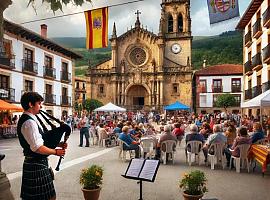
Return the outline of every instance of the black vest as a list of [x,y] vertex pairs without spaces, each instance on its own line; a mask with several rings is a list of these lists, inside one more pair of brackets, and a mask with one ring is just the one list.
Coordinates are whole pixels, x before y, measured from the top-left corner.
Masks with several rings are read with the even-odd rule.
[[[49,155],[44,155],[33,152],[30,148],[30,146],[25,139],[22,133],[21,132],[21,128],[24,122],[30,119],[31,120],[35,120],[28,115],[27,114],[23,114],[20,118],[17,125],[17,132],[20,144],[22,146],[23,150],[24,156],[33,157],[38,159],[42,159],[47,157]],[[43,139],[44,135],[44,134],[40,127],[38,125],[39,131],[39,132],[42,136]]]

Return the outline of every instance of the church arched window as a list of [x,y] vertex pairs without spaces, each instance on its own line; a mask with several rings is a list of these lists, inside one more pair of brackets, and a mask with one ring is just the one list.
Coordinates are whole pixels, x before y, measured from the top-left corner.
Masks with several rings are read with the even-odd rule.
[[171,14],[169,14],[168,19],[168,32],[173,32],[173,18]]
[[183,32],[183,18],[181,14],[179,14],[178,19],[178,32]]

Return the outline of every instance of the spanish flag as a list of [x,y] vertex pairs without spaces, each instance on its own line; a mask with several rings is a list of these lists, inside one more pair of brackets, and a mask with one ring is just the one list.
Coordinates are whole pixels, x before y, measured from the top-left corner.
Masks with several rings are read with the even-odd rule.
[[85,14],[87,34],[86,41],[86,48],[88,49],[99,48],[103,48],[108,46],[108,7],[104,7],[104,8],[86,11],[83,13]]

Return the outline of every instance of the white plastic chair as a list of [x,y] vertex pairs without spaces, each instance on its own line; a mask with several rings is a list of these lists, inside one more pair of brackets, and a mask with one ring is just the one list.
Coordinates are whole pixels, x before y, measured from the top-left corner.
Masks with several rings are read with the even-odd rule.
[[209,150],[213,151],[214,153],[213,155],[209,153],[208,152],[208,157],[210,161],[212,171],[213,169],[214,171],[214,165],[218,163],[218,162],[222,162],[221,163],[224,170],[226,163],[226,158],[224,154],[223,154],[225,146],[225,144],[223,143],[215,143],[210,145]]
[[[196,161],[196,157],[198,157],[198,163],[200,166],[200,152],[202,149],[202,142],[200,141],[189,141],[188,143],[187,141],[186,149],[187,149],[186,162],[190,163],[189,164],[190,167],[192,163],[191,157],[193,153],[195,156],[195,163]],[[190,150],[189,152],[187,147],[190,146]]]
[[146,139],[146,138],[140,141],[142,142],[140,143],[142,148],[140,149],[142,150],[141,152],[142,158],[146,152],[146,157],[149,157],[151,159],[155,156],[154,153],[154,145],[155,143],[153,139],[149,138]]
[[128,146],[129,145],[125,144],[125,142],[119,139],[118,138],[119,148],[119,158],[123,160],[124,161],[126,161],[126,152],[129,151],[130,157],[131,159],[131,151],[133,150],[124,150],[123,145],[124,147],[124,144]]
[[[166,154],[168,153],[172,155],[172,161],[174,165],[174,153],[175,153],[174,149],[176,146],[176,141],[174,140],[165,140],[167,141],[163,141],[161,144],[161,157],[163,160],[163,164],[166,164]],[[165,151],[162,150],[162,148],[165,144]]]
[[[241,164],[241,162],[243,166],[244,162],[246,162],[247,166],[248,173],[249,173],[250,161],[249,163],[248,156],[248,152],[250,148],[250,144],[241,144],[243,145],[238,145],[235,149],[239,148],[240,155],[239,157],[231,156],[230,162],[230,166],[232,166],[232,159],[236,160],[235,161],[235,165],[236,171],[238,173],[240,173]],[[231,150],[229,151],[235,151],[233,150],[229,149]]]

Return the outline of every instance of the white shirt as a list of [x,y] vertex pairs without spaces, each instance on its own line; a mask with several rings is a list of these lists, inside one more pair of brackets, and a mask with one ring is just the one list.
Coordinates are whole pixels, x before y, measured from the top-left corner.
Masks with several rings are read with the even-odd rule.
[[39,127],[43,130],[35,115],[32,114],[28,112],[24,112],[24,114],[26,114],[32,118],[27,120],[23,123],[21,128],[21,132],[27,142],[30,146],[30,149],[34,152],[36,152],[42,145],[43,147],[44,142],[42,138],[42,136],[39,132]]

